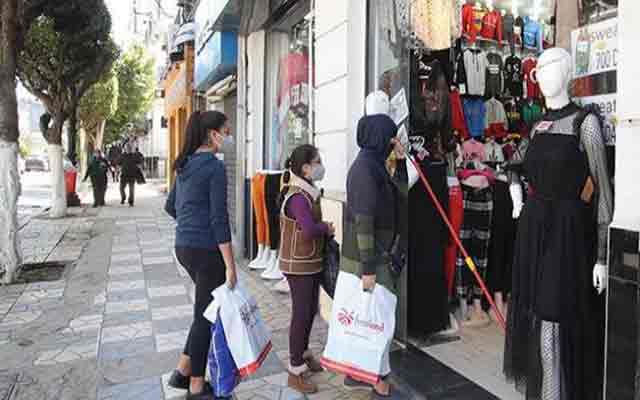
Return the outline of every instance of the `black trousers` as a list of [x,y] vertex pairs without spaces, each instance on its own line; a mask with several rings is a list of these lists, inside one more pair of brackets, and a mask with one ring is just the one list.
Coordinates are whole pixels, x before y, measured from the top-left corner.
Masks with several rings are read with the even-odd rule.
[[92,188],[94,200],[94,205],[99,206],[105,206],[105,196],[107,188],[107,178],[106,174],[102,176],[91,177]]
[[292,299],[292,316],[289,334],[290,362],[293,367],[298,367],[305,364],[304,354],[308,349],[310,336],[315,316],[318,312],[319,300],[319,291],[321,279],[321,274],[305,275],[294,275],[286,274],[287,280],[289,285]]
[[176,255],[178,260],[188,273],[195,284],[194,318],[183,353],[191,358],[192,376],[197,377],[204,377],[211,338],[211,323],[203,316],[204,312],[213,299],[211,292],[216,288],[224,284],[226,279],[224,262],[221,253],[217,250],[183,247],[176,247]]
[[280,236],[280,219],[279,221],[280,211],[278,201],[280,193],[280,185],[282,174],[267,174],[265,182],[265,198],[268,216],[268,225],[270,241],[270,246],[271,250],[279,250]]
[[127,200],[126,187],[129,186],[128,194],[129,192],[128,200],[129,204],[133,206],[135,199],[135,188],[136,182],[134,178],[127,178],[121,177],[120,182],[120,191],[121,197],[123,204]]

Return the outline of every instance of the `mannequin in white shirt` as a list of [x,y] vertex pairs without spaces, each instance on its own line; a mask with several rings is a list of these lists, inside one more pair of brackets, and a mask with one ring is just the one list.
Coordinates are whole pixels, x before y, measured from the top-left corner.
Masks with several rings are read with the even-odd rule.
[[[568,105],[570,101],[568,90],[571,78],[572,64],[571,56],[566,50],[558,48],[553,48],[544,52],[538,60],[537,77],[540,88],[545,98],[546,104],[549,109],[558,110]],[[597,262],[593,269],[593,284],[598,293],[602,293],[607,287],[608,275],[608,266]],[[518,184],[513,184],[509,187],[514,206],[513,215],[514,219],[518,219],[523,207],[523,196],[522,187]]]

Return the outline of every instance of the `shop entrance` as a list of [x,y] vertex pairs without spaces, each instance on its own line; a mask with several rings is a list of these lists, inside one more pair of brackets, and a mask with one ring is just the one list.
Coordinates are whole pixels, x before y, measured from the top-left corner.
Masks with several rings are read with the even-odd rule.
[[[512,286],[512,263],[521,204],[515,200],[511,189],[515,181],[526,198],[528,190],[526,177],[522,172],[522,163],[530,144],[530,131],[547,113],[546,105],[537,80],[536,69],[539,56],[546,49],[556,46],[557,18],[577,28],[579,10],[588,9],[599,15],[612,15],[610,10],[574,6],[575,21],[567,21],[567,7],[555,1],[397,1],[369,0],[368,62],[367,91],[382,90],[389,95],[393,117],[401,130],[407,132],[413,153],[474,263],[500,313],[506,318]],[[426,382],[428,376],[445,376],[471,391],[480,389],[485,394],[463,395],[458,398],[522,399],[521,395],[502,373],[505,337],[495,312],[490,307],[439,215],[431,197],[418,181],[411,189],[408,208],[409,232],[408,264],[401,281],[397,337],[412,352],[395,354],[397,368],[422,369],[421,384],[446,391],[439,382]],[[583,105],[606,100],[615,95],[615,70],[592,71],[588,29],[563,42],[572,42],[573,61],[578,79],[572,81],[571,95],[573,101]],[[612,177],[614,131],[608,125],[605,108],[604,139],[607,143],[608,170]],[[586,18],[593,23],[598,16],[594,14]],[[403,117],[401,110],[409,110]]]

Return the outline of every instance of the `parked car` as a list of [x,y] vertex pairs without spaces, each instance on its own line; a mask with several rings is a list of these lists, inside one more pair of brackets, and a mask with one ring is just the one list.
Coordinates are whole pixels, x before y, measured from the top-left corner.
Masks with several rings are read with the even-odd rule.
[[25,161],[25,171],[28,172],[32,171],[45,172],[49,170],[49,166],[47,161],[44,157],[36,156],[29,156]]
[[23,174],[25,171],[25,159],[20,155],[18,155],[18,170],[19,174]]

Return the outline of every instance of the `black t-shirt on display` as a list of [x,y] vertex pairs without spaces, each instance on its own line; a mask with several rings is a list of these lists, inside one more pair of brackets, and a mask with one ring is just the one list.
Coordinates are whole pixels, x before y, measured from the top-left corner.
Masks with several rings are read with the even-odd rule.
[[517,56],[511,55],[505,61],[504,72],[505,94],[515,97],[523,97],[523,80],[522,61]]

